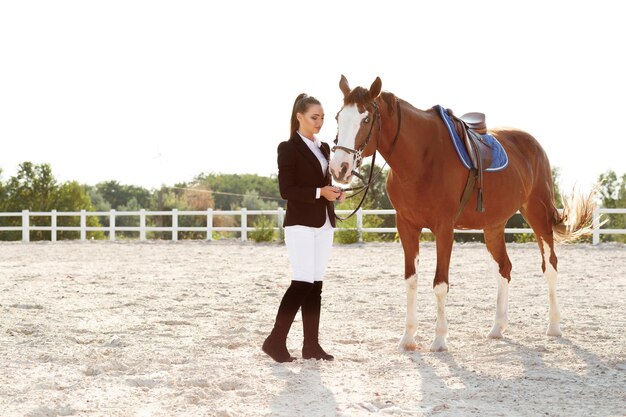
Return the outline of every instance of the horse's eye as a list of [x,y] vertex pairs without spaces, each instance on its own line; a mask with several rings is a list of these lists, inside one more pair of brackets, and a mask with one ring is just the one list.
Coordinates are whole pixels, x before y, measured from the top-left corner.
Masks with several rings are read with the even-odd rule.
[[333,141],[333,142],[336,146],[338,143],[338,134]]
[[365,116],[367,117],[363,120],[363,123],[369,123],[369,116]]

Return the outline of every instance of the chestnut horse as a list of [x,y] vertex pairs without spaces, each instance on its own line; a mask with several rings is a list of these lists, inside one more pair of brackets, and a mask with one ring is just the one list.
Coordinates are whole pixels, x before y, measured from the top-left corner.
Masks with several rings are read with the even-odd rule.
[[535,233],[542,258],[542,268],[549,290],[549,321],[547,335],[561,337],[560,314],[556,298],[557,258],[554,249],[555,242],[572,240],[590,232],[590,226],[594,205],[591,193],[588,197],[573,196],[561,215],[555,206],[551,169],[546,154],[536,139],[524,131],[513,129],[497,129],[488,131],[502,144],[508,157],[508,167],[496,172],[485,172],[483,178],[484,212],[477,211],[477,190],[459,214],[460,201],[468,179],[468,169],[461,163],[442,118],[437,109],[420,110],[389,92],[381,92],[382,83],[378,76],[369,89],[361,87],[351,89],[343,74],[339,85],[344,97],[344,104],[337,116],[338,134],[330,169],[335,181],[344,184],[349,183],[361,160],[378,151],[390,167],[386,184],[388,195],[396,211],[397,227],[404,253],[407,296],[406,330],[400,344],[403,349],[416,350],[417,311],[416,296],[420,235],[423,228],[430,228],[436,239],[436,269],[433,286],[437,304],[437,317],[432,351],[447,351],[447,325],[445,302],[449,287],[448,278],[454,229],[483,229],[487,249],[499,268],[495,320],[488,338],[501,338],[508,324],[508,292],[512,266],[505,247],[504,231],[507,220],[519,210]]

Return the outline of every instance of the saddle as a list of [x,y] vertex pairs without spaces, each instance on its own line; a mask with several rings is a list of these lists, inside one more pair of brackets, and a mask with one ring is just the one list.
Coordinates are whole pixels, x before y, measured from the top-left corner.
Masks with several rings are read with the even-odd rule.
[[455,130],[465,145],[468,154],[472,160],[473,166],[470,170],[467,183],[461,198],[460,205],[455,216],[455,220],[459,217],[475,188],[477,188],[477,206],[476,211],[481,212],[485,211],[483,203],[483,174],[486,168],[490,167],[493,159],[493,151],[490,145],[483,139],[482,135],[487,133],[486,121],[483,113],[475,112],[467,113],[460,117],[456,117],[450,109],[446,109],[453,123]]
[[487,129],[486,125],[485,114],[478,112],[472,112],[464,114],[459,118],[466,123],[469,128],[482,135],[487,133]]
[[476,168],[483,171],[491,165],[493,158],[492,148],[485,140],[482,135],[487,133],[485,118],[485,114],[475,112],[466,114],[458,118],[452,113],[452,110],[448,109],[448,113],[451,117],[454,123],[456,131],[465,144],[467,152]]

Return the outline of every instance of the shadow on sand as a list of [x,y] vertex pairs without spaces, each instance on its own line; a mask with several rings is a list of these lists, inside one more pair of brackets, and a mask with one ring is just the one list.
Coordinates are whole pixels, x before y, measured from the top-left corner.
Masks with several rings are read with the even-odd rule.
[[322,384],[320,373],[320,363],[313,360],[297,361],[302,364],[299,372],[281,364],[275,364],[272,370],[275,376],[284,381],[284,390],[273,399],[271,406],[271,417],[335,417],[337,413],[337,404],[332,392]]

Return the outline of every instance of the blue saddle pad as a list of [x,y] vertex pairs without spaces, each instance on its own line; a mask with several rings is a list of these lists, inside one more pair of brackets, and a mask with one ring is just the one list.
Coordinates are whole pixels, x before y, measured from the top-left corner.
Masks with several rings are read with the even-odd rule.
[[[439,105],[434,106],[438,111],[447,128],[451,139],[459,157],[464,166],[468,169],[475,168],[469,155],[468,155],[466,147],[463,141],[459,136],[449,115],[445,109]],[[484,140],[492,150],[492,164],[483,170],[487,172],[490,172],[502,170],[508,166],[508,157],[505,150],[495,137],[490,134],[483,134],[482,136]]]

